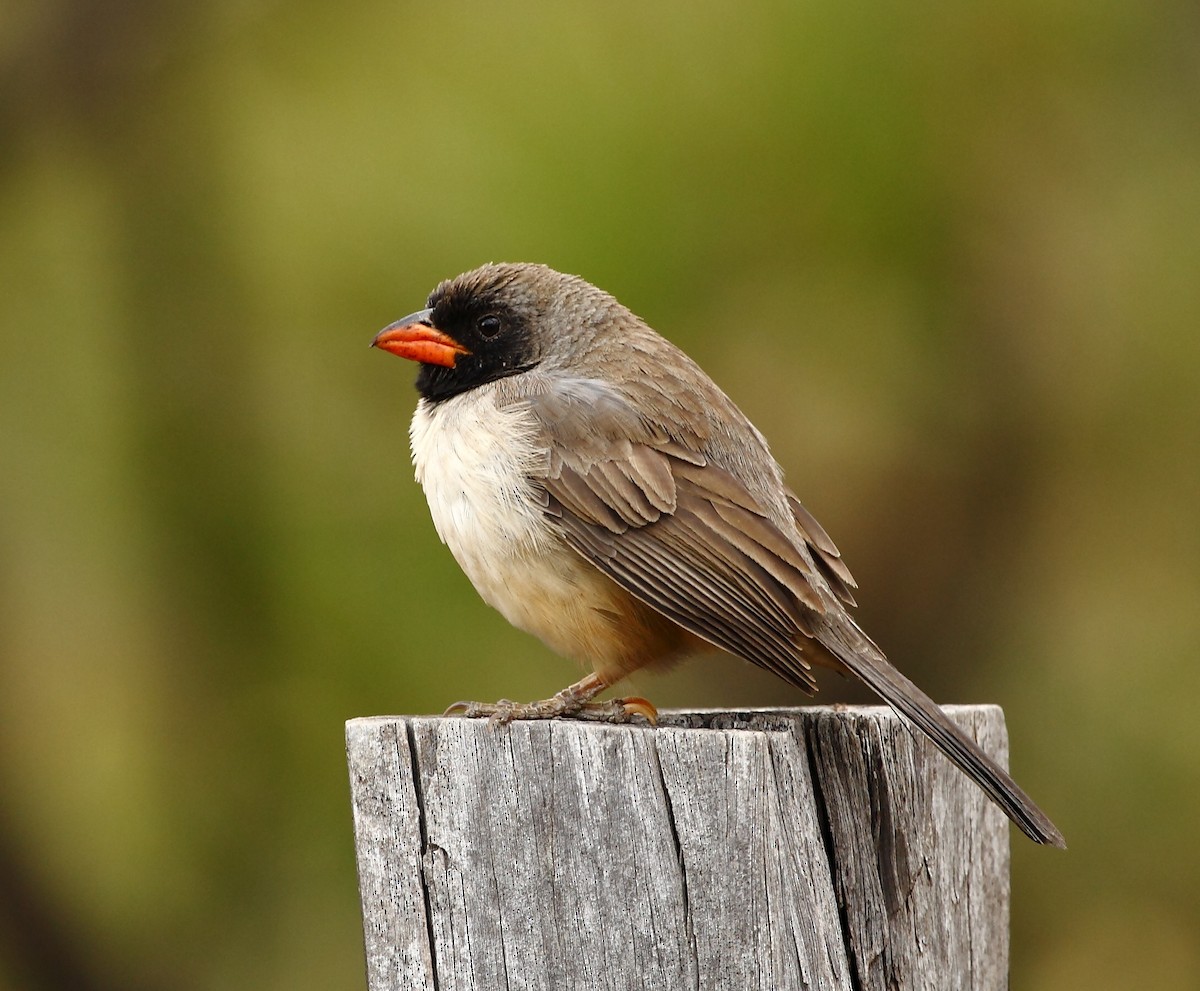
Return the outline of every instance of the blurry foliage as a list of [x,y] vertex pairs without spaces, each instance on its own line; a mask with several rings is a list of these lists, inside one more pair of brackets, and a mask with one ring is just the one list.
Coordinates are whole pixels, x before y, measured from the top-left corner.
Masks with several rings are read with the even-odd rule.
[[[1014,839],[1014,988],[1198,987],[1200,742],[1188,708],[1200,693],[1200,452],[1200,60],[1200,18],[1190,2],[853,5],[848,3],[477,5],[54,2],[0,10],[0,868],[0,988],[361,987],[361,948],[341,732],[348,716],[437,710],[457,698],[544,697],[575,673],[481,605],[435,536],[406,458],[413,369],[366,348],[375,330],[421,303],[438,280],[487,260],[541,260],[607,287],[702,361],[767,434],[792,483],[839,541],[860,582],[865,626],[936,698],[1005,704],[1017,775],[1063,827],[1072,849],[1062,857]],[[663,705],[793,703],[796,694],[735,662],[709,658],[634,683]],[[863,697],[827,678],[825,698]]]

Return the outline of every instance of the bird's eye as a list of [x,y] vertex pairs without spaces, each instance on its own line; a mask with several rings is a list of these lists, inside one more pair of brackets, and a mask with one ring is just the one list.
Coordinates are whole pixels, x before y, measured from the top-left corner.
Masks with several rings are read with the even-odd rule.
[[491,339],[496,337],[502,330],[502,323],[500,318],[492,313],[479,318],[477,322],[477,328],[481,336],[486,339]]

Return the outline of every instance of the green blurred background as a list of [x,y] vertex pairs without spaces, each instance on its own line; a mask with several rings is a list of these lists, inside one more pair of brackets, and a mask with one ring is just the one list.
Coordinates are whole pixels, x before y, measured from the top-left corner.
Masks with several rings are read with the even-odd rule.
[[[1014,988],[1200,988],[1200,565],[1200,8],[1188,0],[1134,4],[1023,0],[997,5],[804,3],[356,4],[243,2],[90,4],[45,0],[0,5],[0,989],[364,988],[342,721],[361,714],[437,711],[456,698],[545,697],[576,672],[483,606],[436,537],[407,459],[414,368],[366,347],[378,328],[419,306],[437,281],[488,260],[540,260],[604,286],[697,357],[767,434],[793,485],[840,544],[862,587],[860,618],[900,665],[942,701],[999,701],[1007,711],[1015,772],[1067,833],[1067,855],[1036,849],[1014,832]],[[662,705],[795,704],[795,692],[740,663],[709,657],[631,686]],[[851,687],[826,677],[824,699],[862,700]]]

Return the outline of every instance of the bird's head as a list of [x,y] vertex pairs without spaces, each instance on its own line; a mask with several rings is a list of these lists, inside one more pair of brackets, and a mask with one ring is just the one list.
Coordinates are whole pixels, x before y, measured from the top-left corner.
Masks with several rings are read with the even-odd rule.
[[565,366],[571,357],[580,354],[611,320],[615,311],[627,312],[612,297],[579,278],[537,264],[489,264],[441,283],[428,298],[427,307],[389,325],[374,338],[372,345],[422,364],[415,386],[423,397],[432,401],[445,400],[480,385],[545,364]]

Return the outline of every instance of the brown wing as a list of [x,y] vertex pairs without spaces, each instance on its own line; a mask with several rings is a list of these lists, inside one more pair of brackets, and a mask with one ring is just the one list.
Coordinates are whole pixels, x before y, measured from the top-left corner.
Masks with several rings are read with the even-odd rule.
[[[614,389],[593,380],[561,380],[528,401],[542,428],[550,451],[546,476],[537,480],[545,490],[547,510],[577,552],[636,597],[691,632],[728,651],[752,661],[811,693],[816,686],[802,651],[813,635],[812,616],[840,608],[833,595],[845,597],[851,580],[833,544],[797,501],[793,509],[804,540],[798,541],[775,524],[738,478],[702,453],[701,425],[672,430],[636,411]],[[764,447],[764,471],[774,468]],[[746,443],[759,443],[749,432]]]
[[852,607],[857,605],[852,591],[857,585],[836,546],[819,523],[789,489],[787,497],[797,528],[807,544],[820,571],[835,593],[844,604]]

